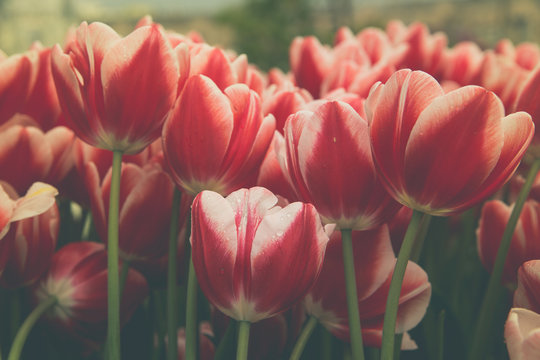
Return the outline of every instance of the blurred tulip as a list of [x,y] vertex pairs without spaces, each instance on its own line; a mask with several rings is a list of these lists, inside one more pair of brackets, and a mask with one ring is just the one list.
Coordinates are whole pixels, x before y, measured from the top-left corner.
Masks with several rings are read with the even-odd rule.
[[296,37],[292,42],[290,46],[290,64],[291,70],[294,75],[295,83],[300,87],[304,88],[311,93],[314,98],[319,98],[323,80],[330,68],[332,59],[331,50],[327,47],[322,45],[316,37],[311,36],[307,37]]
[[0,183],[0,240],[5,236],[9,229],[11,223],[17,221],[35,216],[43,213],[55,204],[55,197],[58,193],[55,188],[47,184],[35,182],[28,190],[24,196],[15,200],[6,192],[5,184]]
[[[119,241],[120,257],[142,272],[147,267],[156,267],[168,251],[169,227],[171,217],[171,210],[174,185],[169,176],[159,168],[150,166],[140,167],[134,164],[124,163],[121,170],[119,228]],[[94,163],[87,163],[86,168],[86,184],[90,197],[94,224],[101,239],[106,242],[107,236],[108,203],[112,174],[110,169],[102,181],[99,177],[98,171]],[[185,196],[183,210],[181,214],[180,224],[184,223],[188,209],[188,201]],[[183,245],[183,239],[180,240]]]
[[446,81],[453,81],[462,86],[472,84],[474,80],[478,77],[483,58],[483,53],[476,43],[472,42],[460,42],[450,49],[445,49],[442,68],[442,78]]
[[38,58],[35,83],[30,89],[29,97],[25,105],[18,112],[29,116],[38,123],[40,128],[44,131],[47,131],[58,125],[61,114],[61,110],[56,90],[52,76],[51,67],[51,54],[52,48],[48,47],[44,47],[41,43],[35,42],[28,51],[37,53]]
[[16,113],[22,110],[27,100],[36,81],[37,73],[38,53],[31,51],[25,53],[10,56],[4,58],[0,55],[0,126],[7,121]]
[[[540,113],[540,67],[539,67],[531,72],[526,79],[517,97],[515,107],[515,111],[524,111],[530,114],[537,127],[539,125]],[[540,157],[540,134],[535,133],[534,139],[528,151],[530,153],[535,157]]]
[[[61,333],[71,339],[75,339],[85,343],[100,343],[105,339],[107,324],[107,255],[103,244],[83,241],[68,244],[55,253],[48,271],[32,288],[32,295],[35,302],[39,303],[53,296],[57,296],[57,303],[45,314],[45,319]],[[121,323],[126,323],[136,309],[146,297],[148,292],[146,281],[136,270],[130,269],[123,289],[122,303],[120,315]]]
[[255,183],[259,167],[271,142],[275,126],[274,118],[270,116],[263,118],[259,96],[243,84],[231,85],[223,93],[212,80],[202,75],[196,75],[189,79],[172,112],[164,125],[163,134],[163,148],[175,182],[187,192],[194,195],[205,189],[227,194],[241,187]]
[[179,69],[177,57],[170,44],[157,26],[142,26],[123,39],[106,24],[83,22],[77,29],[75,38],[66,46],[67,54],[64,54],[57,44],[52,50],[52,71],[61,106],[68,124],[82,140],[94,146],[109,150],[121,151],[127,154],[137,153],[159,137],[163,122],[172,107],[176,94],[180,73],[189,69]]
[[[215,348],[214,344],[211,339],[213,336],[212,328],[208,322],[202,322],[199,327],[199,349],[198,353],[199,355],[198,360],[213,360],[215,355]],[[185,360],[186,344],[186,337],[184,328],[180,328],[178,331],[178,337],[177,341],[178,347],[178,360]]]
[[488,197],[498,189],[511,177],[525,153],[534,133],[534,125],[529,115],[521,111],[505,117],[504,107],[495,94],[480,87],[468,86],[445,94],[435,79],[423,72],[400,70],[393,75],[385,85],[379,84],[374,86],[366,103],[366,111],[370,125],[372,154],[379,175],[386,188],[395,199],[408,207],[434,215],[449,215],[463,211]]
[[[388,229],[385,225],[374,230],[352,233],[354,253],[359,313],[362,320],[362,332],[365,346],[381,347],[382,329],[386,300],[396,260],[390,241]],[[316,317],[323,326],[335,336],[345,341],[349,341],[349,331],[342,249],[340,232],[334,232],[328,245],[320,275],[314,286],[309,292],[304,301],[307,313]],[[396,333],[403,333],[415,327],[423,318],[430,300],[431,287],[426,274],[416,263],[409,262],[406,270],[400,297],[396,328]],[[403,349],[413,349],[417,346],[408,338],[403,344]]]
[[15,223],[5,237],[0,241],[7,242],[11,242],[8,261],[0,278],[0,285],[7,288],[13,288],[26,286],[34,282],[48,269],[57,244],[60,221],[60,216],[58,208],[54,202],[51,207],[43,213],[33,217],[24,219]]
[[309,102],[313,100],[310,94],[304,89],[292,86],[288,88],[279,87],[275,85],[271,85],[263,94],[262,103],[262,108],[264,115],[272,114],[276,120],[276,130],[283,134],[283,129],[288,116],[295,113],[300,110]]
[[517,65],[526,70],[533,70],[540,62],[540,49],[538,45],[534,43],[526,42],[520,44],[516,46],[508,39],[501,39],[496,45],[494,49],[495,53],[503,55],[507,58],[516,63]]
[[398,65],[398,68],[408,68],[414,70],[421,70],[430,74],[436,78],[441,70],[441,65],[443,54],[448,42],[447,36],[441,32],[431,34],[428,28],[425,24],[418,22],[413,23],[406,27],[401,21],[390,21],[387,25],[386,32],[391,41],[395,44],[407,44],[408,48],[404,57]]
[[505,326],[504,334],[509,355],[511,360],[534,360],[540,358],[540,315],[530,310],[519,308],[512,308],[509,313]]
[[282,135],[276,130],[272,141],[269,147],[265,157],[261,164],[259,173],[257,178],[256,185],[266,188],[275,194],[283,197],[291,202],[296,200],[297,198],[282,169],[279,162],[279,158],[285,155],[285,141]]
[[[538,240],[540,237],[540,229],[537,224],[540,220],[540,204],[533,200],[528,200],[525,203],[516,226],[503,270],[502,281],[507,282],[515,283],[518,269],[525,261],[540,258],[540,244]],[[483,265],[488,271],[492,270],[501,239],[512,210],[512,206],[509,206],[498,200],[494,200],[486,203],[483,207],[477,231],[477,240],[478,252]]]
[[372,159],[367,121],[360,117],[356,111],[346,103],[338,101],[324,101],[312,111],[301,111],[289,117],[285,126],[286,160],[282,161],[283,168],[300,200],[314,204],[325,223],[336,223],[339,228],[346,229],[366,230],[378,226],[393,216],[401,207],[387,193],[377,176]]
[[535,260],[525,261],[519,268],[517,278],[518,281],[517,288],[514,294],[513,305],[514,307],[525,308],[538,313],[540,310],[540,260],[536,260],[540,257],[536,255]]
[[249,189],[242,189],[234,192],[226,198],[212,191],[203,191],[195,199],[192,206],[192,233],[191,240],[193,264],[201,288],[210,302],[225,314],[237,320],[255,322],[278,314],[288,309],[304,296],[318,276],[328,237],[323,228],[316,210],[311,204],[293,203],[283,208],[276,206],[277,198],[265,188],[256,187]]

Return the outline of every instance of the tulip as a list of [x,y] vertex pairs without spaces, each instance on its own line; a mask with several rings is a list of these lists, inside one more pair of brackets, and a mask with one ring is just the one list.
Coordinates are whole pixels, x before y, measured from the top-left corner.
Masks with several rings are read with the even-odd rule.
[[18,111],[29,116],[38,123],[40,128],[44,131],[47,131],[58,125],[61,117],[61,110],[52,75],[51,68],[51,54],[52,48],[48,47],[44,47],[40,42],[35,42],[28,51],[37,53],[38,59],[36,66],[36,80],[34,85],[30,90],[29,97],[25,105]]
[[192,207],[192,234],[191,241],[194,266],[200,285],[210,302],[225,314],[237,320],[255,322],[285,311],[301,298],[313,284],[319,272],[328,238],[320,222],[317,212],[312,205],[296,202],[283,208],[274,205],[279,201],[269,190],[259,187],[243,189],[234,192],[225,198],[212,191],[204,191],[195,198]]
[[[49,270],[32,288],[32,295],[36,303],[42,302],[52,297],[56,297],[57,301],[46,314],[45,319],[58,331],[65,336],[86,343],[99,343],[104,341],[107,325],[107,255],[103,244],[82,241],[68,244],[59,250],[53,257]],[[121,323],[126,323],[136,309],[147,296],[148,290],[146,279],[136,271],[131,268],[128,273],[123,291],[121,311],[120,315]]]
[[106,24],[83,22],[77,29],[74,40],[67,45],[68,54],[63,53],[57,44],[52,50],[52,71],[61,106],[68,124],[81,139],[91,145],[101,148],[129,154],[137,153],[160,136],[162,125],[173,104],[177,92],[178,80],[181,72],[189,69],[179,69],[178,61],[172,47],[157,26],[142,26],[123,39]]
[[540,315],[530,310],[519,308],[512,308],[509,313],[505,326],[505,338],[509,355],[511,360],[534,360],[540,358]]
[[336,223],[339,228],[363,230],[373,228],[388,220],[398,211],[400,206],[388,195],[377,176],[370,149],[368,124],[350,105],[339,101],[324,101],[312,111],[300,111],[288,118],[285,128],[286,159],[283,163],[284,172],[288,177],[300,200],[314,204],[325,223]]
[[534,134],[534,126],[529,115],[523,112],[514,113],[505,117],[502,104],[495,94],[479,87],[469,86],[445,94],[435,79],[425,73],[401,69],[393,75],[385,85],[379,84],[374,86],[367,101],[367,112],[371,136],[374,162],[386,188],[397,201],[416,210],[435,215],[448,215],[460,212],[487,198],[508,180],[519,164]]
[[[540,95],[540,68],[537,68],[528,75],[516,99],[515,108],[518,111],[526,111],[531,115],[537,126],[540,113],[540,107],[539,103]],[[532,155],[537,158],[540,157],[540,135],[535,133],[533,141],[528,151]]]
[[508,39],[501,39],[496,45],[494,49],[495,53],[503,55],[507,58],[516,63],[517,65],[526,70],[533,70],[540,61],[540,49],[538,45],[534,43],[526,42],[520,44],[516,46]]
[[[540,258],[540,244],[537,242],[540,237],[540,229],[537,225],[540,220],[540,204],[533,200],[527,200],[524,205],[512,237],[509,250],[503,270],[502,281],[508,283],[515,283],[517,279],[518,269],[525,261]],[[509,206],[498,200],[493,200],[484,204],[477,231],[477,238],[478,252],[483,265],[491,272],[495,262],[496,255],[500,245],[504,230],[509,220],[513,206]]]
[[24,219],[14,224],[4,239],[0,240],[2,242],[10,242],[9,258],[0,279],[0,284],[5,287],[10,288],[22,287],[30,284],[36,281],[48,268],[57,245],[60,221],[60,214],[57,206],[53,202],[53,206],[43,213],[33,217]]
[[243,189],[234,192],[226,198],[212,191],[203,191],[195,199],[192,206],[192,234],[191,238],[193,266],[202,290],[210,302],[222,312],[239,321],[238,350],[237,359],[246,359],[248,351],[249,324],[278,314],[288,309],[304,296],[316,279],[320,270],[328,237],[313,205],[296,202],[283,208],[274,205],[279,201],[269,190],[259,187]]
[[202,75],[196,75],[189,79],[172,112],[164,125],[163,134],[163,148],[175,182],[188,193],[195,195],[205,189],[227,194],[243,186],[254,183],[261,163],[271,142],[275,126],[274,118],[270,116],[263,118],[259,96],[244,84],[236,84],[229,87],[222,92],[211,79]]
[[[353,245],[357,278],[357,300],[363,327],[362,335],[367,346],[376,347],[381,347],[382,321],[391,278],[396,260],[392,247],[387,226],[382,226],[369,231],[353,232]],[[343,255],[341,249],[341,236],[336,232],[332,236],[327,248],[323,265],[319,278],[304,300],[305,307],[308,314],[317,318],[325,328],[337,337],[348,342],[349,336],[349,323],[347,314],[346,297],[343,269]],[[409,262],[399,300],[398,320],[395,333],[404,333],[416,326],[424,316],[430,299],[431,287],[425,272],[415,263]],[[412,349],[416,348],[413,341],[408,341],[403,344],[403,349]]]
[[[161,261],[168,251],[169,224],[171,220],[171,207],[174,185],[169,176],[160,168],[149,165],[140,167],[132,163],[124,163],[121,172],[121,186],[119,228],[119,246],[121,259],[128,262],[136,268],[141,271]],[[91,162],[86,165],[86,186],[89,192],[93,217],[97,232],[102,240],[106,242],[108,238],[107,229],[108,207],[106,206],[111,186],[111,170],[108,171],[104,178],[100,179],[97,167]],[[184,200],[184,210],[180,220],[184,222],[188,208],[187,200]]]
[[[215,351],[215,347],[211,339],[213,335],[212,329],[209,323],[204,322],[199,325],[199,360],[210,360],[214,359]],[[185,352],[186,354],[186,336],[184,327],[178,330],[177,344],[178,350],[178,360],[186,360]]]
[[540,266],[540,260],[536,260],[538,256],[534,260],[526,261],[519,267],[518,274],[518,283],[517,288],[514,294],[513,303],[513,307],[525,308],[536,312],[540,311]]
[[309,102],[313,100],[310,94],[304,89],[295,87],[292,85],[279,87],[275,85],[271,85],[263,94],[262,107],[264,115],[272,114],[276,120],[276,130],[283,134],[283,129],[288,116],[295,113],[300,110]]
[[38,57],[37,53],[31,51],[23,54],[14,55],[9,57],[0,56],[0,125],[5,123],[16,113],[21,111],[27,100],[36,81]]
[[311,93],[314,98],[320,97],[321,86],[324,78],[330,69],[332,58],[331,50],[327,47],[323,46],[316,37],[310,36],[305,38],[301,37],[295,38],[291,44],[290,49],[290,65],[296,84],[300,87],[304,88]]
[[25,195],[17,200],[13,200],[8,194],[3,186],[0,183],[0,240],[5,236],[9,229],[11,223],[20,220],[32,217],[41,214],[49,209],[55,202],[55,197],[58,193],[55,188],[47,184],[36,182],[30,187]]
[[473,42],[460,42],[450,49],[447,49],[444,53],[442,71],[442,78],[447,81],[453,81],[462,86],[472,84],[475,78],[477,78],[483,59],[483,51]]

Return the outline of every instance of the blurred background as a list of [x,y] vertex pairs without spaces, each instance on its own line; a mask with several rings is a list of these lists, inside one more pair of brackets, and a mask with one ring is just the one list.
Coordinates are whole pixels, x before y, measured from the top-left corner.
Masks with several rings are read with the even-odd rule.
[[246,53],[250,61],[265,70],[274,67],[288,70],[288,48],[291,41],[297,35],[316,35],[325,43],[331,43],[335,30],[341,26],[348,26],[355,32],[367,26],[385,27],[390,19],[401,19],[406,25],[416,20],[426,23],[432,31],[444,31],[448,36],[450,45],[463,40],[472,40],[484,48],[492,47],[499,39],[506,37],[517,43],[524,41],[540,42],[540,0],[206,0],[193,1],[187,0],[0,0],[0,48],[8,55],[26,50],[33,41],[39,40],[46,46],[63,41],[68,28],[83,21],[103,21],[122,34],[128,34],[140,18],[148,14],[168,29],[183,33],[195,30],[201,34],[208,43],[234,49],[240,53]]

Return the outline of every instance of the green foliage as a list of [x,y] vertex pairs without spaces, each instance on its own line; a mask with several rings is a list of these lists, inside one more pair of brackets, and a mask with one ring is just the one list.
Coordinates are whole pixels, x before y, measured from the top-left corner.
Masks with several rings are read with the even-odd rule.
[[284,70],[288,69],[288,50],[291,42],[295,36],[309,35],[314,33],[314,22],[313,11],[309,0],[249,0],[246,5],[224,11],[217,16],[217,20],[232,27],[235,34],[235,38],[233,46],[239,53],[247,53],[250,63],[257,64],[262,70],[267,70],[273,67],[278,67]]

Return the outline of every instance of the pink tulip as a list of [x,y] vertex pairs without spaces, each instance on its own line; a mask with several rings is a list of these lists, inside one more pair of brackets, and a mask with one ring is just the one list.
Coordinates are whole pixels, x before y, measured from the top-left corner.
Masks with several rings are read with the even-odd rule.
[[[385,225],[373,230],[352,233],[357,287],[358,304],[362,326],[362,332],[365,346],[381,347],[382,329],[386,300],[393,271],[396,260],[390,241],[388,229]],[[339,338],[346,341],[350,340],[349,331],[341,239],[339,232],[334,232],[328,245],[320,276],[317,281],[304,300],[307,313],[316,317],[325,328]],[[396,328],[396,333],[403,333],[415,327],[423,317],[429,303],[431,292],[431,287],[426,274],[416,263],[408,262],[400,297]],[[402,344],[404,349],[417,348],[413,341],[409,339]]]
[[262,103],[262,107],[264,115],[272,114],[276,120],[276,130],[283,134],[283,129],[288,116],[295,113],[300,110],[309,102],[313,100],[312,96],[304,89],[292,86],[288,87],[272,85],[263,93]]
[[496,191],[511,177],[525,153],[534,133],[534,125],[529,115],[523,112],[514,113],[505,117],[504,107],[495,94],[480,87],[469,86],[444,94],[443,90],[434,78],[422,71],[399,70],[384,84],[374,86],[366,103],[366,111],[370,125],[371,143],[373,158],[385,187],[396,200],[409,207],[434,215],[448,215],[460,212],[483,200]]
[[516,63],[517,65],[526,70],[533,70],[540,62],[540,49],[538,45],[534,43],[526,42],[520,44],[516,46],[508,39],[501,39],[496,45],[494,49],[495,53],[503,55],[507,58]]
[[77,135],[84,141],[94,146],[109,150],[121,151],[127,154],[137,153],[159,137],[163,123],[173,104],[176,94],[180,73],[189,69],[179,69],[177,56],[169,43],[157,26],[142,26],[123,39],[106,24],[83,22],[77,29],[75,37],[67,46],[65,55],[57,44],[52,51],[52,71],[59,98],[66,120]]
[[3,272],[0,277],[0,283],[3,287],[10,288],[22,287],[30,284],[36,281],[48,268],[57,245],[60,221],[60,214],[57,206],[53,203],[51,207],[43,213],[33,217],[24,219],[14,224],[1,242],[10,242],[9,249],[9,257]]
[[519,308],[512,308],[509,313],[505,326],[505,338],[510,360],[535,360],[540,358],[540,315],[530,310]]
[[[125,261],[129,261],[131,265],[141,271],[146,268],[159,267],[159,263],[168,251],[169,228],[174,184],[170,178],[162,169],[150,165],[142,167],[128,163],[122,163],[121,176],[119,214],[119,241],[120,257]],[[108,202],[111,184],[112,173],[109,169],[103,180],[99,178],[98,170],[93,163],[87,163],[85,172],[86,176],[85,181],[90,197],[93,219],[97,232],[103,241],[107,242],[107,222],[109,209]],[[188,204],[187,196],[184,196],[183,209],[181,216],[182,224],[185,220]],[[185,239],[181,238],[179,242],[183,245]]]
[[311,204],[293,203],[283,208],[276,206],[277,198],[265,188],[256,187],[249,189],[242,189],[234,192],[226,198],[212,191],[203,191],[195,199],[192,206],[192,259],[199,283],[208,300],[222,312],[237,320],[255,322],[278,314],[288,309],[304,296],[314,283],[320,270],[328,237],[323,228],[316,210]]
[[446,81],[453,81],[462,86],[472,84],[477,77],[480,70],[483,59],[483,51],[473,42],[460,42],[450,49],[448,49],[444,52],[442,70],[442,78]]
[[[535,125],[538,125],[540,113],[540,67],[529,73],[517,97],[515,107],[515,111],[527,111],[532,117],[533,121],[535,121]],[[535,135],[532,144],[528,150],[533,156],[538,157],[540,156],[540,134],[535,133]]]
[[[107,323],[107,254],[103,244],[82,241],[71,243],[60,249],[53,257],[50,268],[32,288],[32,295],[36,303],[47,300],[50,296],[57,296],[57,303],[45,316],[46,320],[65,336],[86,343],[101,343],[105,338]],[[136,271],[130,268],[123,291],[120,318],[122,323],[126,323],[138,306],[142,303],[148,292],[148,288],[145,278]]]
[[[508,282],[515,283],[519,267],[526,261],[540,258],[540,244],[538,240],[540,237],[540,229],[537,224],[540,220],[540,204],[532,199],[525,202],[525,203],[514,232],[504,267],[502,276],[503,282]],[[483,265],[490,271],[492,270],[501,239],[512,210],[512,206],[509,206],[498,200],[494,200],[486,203],[482,208],[482,212],[477,231],[477,240],[478,252]]]
[[289,117],[285,126],[286,160],[282,162],[284,172],[290,179],[291,184],[300,200],[314,204],[325,223],[336,223],[339,228],[363,230],[378,226],[393,216],[400,206],[387,194],[376,173],[371,153],[368,124],[350,105],[339,101],[324,101],[312,111],[301,111]]
[[254,183],[261,163],[271,142],[275,126],[274,118],[270,116],[263,118],[259,96],[244,84],[235,84],[222,91],[210,78],[197,74],[189,79],[172,112],[164,125],[163,134],[164,153],[169,164],[175,182],[187,192],[194,195],[205,189],[216,191],[222,194],[227,194],[243,186]]
[[35,182],[28,190],[24,196],[15,200],[6,192],[5,185],[0,185],[0,242],[8,231],[11,223],[17,221],[35,216],[43,213],[55,204],[55,197],[58,193],[55,188],[47,184]]
[[291,70],[294,75],[295,83],[300,87],[304,88],[311,93],[314,98],[318,98],[320,95],[321,87],[323,80],[331,66],[332,57],[330,49],[320,44],[319,40],[312,36],[303,38],[299,37],[295,38],[291,44],[290,49],[290,62]]
[[23,54],[19,54],[7,57],[0,56],[0,125],[6,122],[16,113],[22,110],[27,100],[36,81],[37,73],[38,53],[30,51]]

